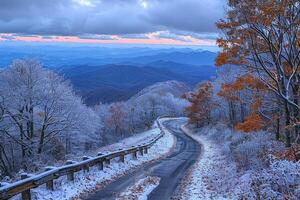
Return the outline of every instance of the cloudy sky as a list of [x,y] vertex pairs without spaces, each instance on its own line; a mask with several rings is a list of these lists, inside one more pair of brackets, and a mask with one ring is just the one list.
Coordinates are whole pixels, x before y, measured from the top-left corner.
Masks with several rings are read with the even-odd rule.
[[225,0],[0,0],[0,40],[5,41],[34,41],[57,42],[79,42],[102,43],[128,43],[151,44],[174,44],[197,45],[214,45],[218,32],[215,26],[215,22],[224,16],[224,4]]

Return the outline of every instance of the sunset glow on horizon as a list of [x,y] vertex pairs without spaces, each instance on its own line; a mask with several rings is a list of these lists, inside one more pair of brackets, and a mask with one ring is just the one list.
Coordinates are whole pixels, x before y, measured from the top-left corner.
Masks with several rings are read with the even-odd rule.
[[209,46],[215,46],[216,44],[214,39],[197,39],[190,36],[184,36],[179,40],[174,39],[170,38],[160,38],[155,36],[155,34],[148,34],[146,38],[124,38],[116,35],[110,36],[106,36],[109,37],[104,39],[98,38],[100,39],[86,38],[81,38],[77,36],[49,36],[45,37],[36,35],[32,36],[17,36],[13,34],[0,34],[0,41],[11,41],[34,42],[42,42],[75,43],[82,43],[117,44],[150,44],[148,45],[154,44],[177,45],[186,45]]

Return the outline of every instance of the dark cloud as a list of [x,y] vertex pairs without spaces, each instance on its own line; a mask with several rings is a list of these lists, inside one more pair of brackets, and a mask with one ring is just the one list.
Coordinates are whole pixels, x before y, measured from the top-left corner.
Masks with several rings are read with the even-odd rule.
[[223,14],[224,0],[0,0],[0,33],[10,33],[34,35],[63,35],[67,36],[76,35],[101,35],[105,34],[110,35],[124,35],[120,37],[133,37],[142,34],[159,31],[182,32],[193,34],[204,34],[216,32],[215,23]]
[[168,0],[170,1],[155,1],[154,6],[149,9],[148,16],[148,21],[154,24],[159,25],[168,29],[173,29],[182,31],[186,31],[198,33],[205,32],[215,32],[216,30],[215,22],[221,18],[222,18],[224,10],[223,6],[226,1],[222,0]]

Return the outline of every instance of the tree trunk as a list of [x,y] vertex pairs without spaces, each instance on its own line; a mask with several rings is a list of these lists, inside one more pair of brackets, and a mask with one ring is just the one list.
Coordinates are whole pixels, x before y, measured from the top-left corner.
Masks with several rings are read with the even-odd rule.
[[276,139],[277,141],[280,140],[280,119],[281,118],[277,117],[276,122]]
[[43,125],[41,132],[39,143],[38,150],[38,154],[41,154],[42,153],[42,149],[44,144],[45,131],[45,127]]
[[[298,96],[299,88],[296,84],[293,88],[293,100],[296,105],[298,105]],[[297,141],[294,141],[299,144],[300,144],[300,139],[298,139],[296,138],[299,138],[299,131],[300,133],[299,129],[300,129],[298,125],[296,124],[294,128],[294,134],[293,141],[296,140],[297,139]],[[294,107],[293,108],[293,113],[294,119],[298,122],[300,121],[299,118],[299,112],[298,108]]]
[[233,128],[235,124],[235,116],[234,105],[232,101],[229,101],[229,113],[230,123],[232,127]]
[[26,154],[25,148],[23,144],[22,146],[23,143],[24,145],[24,133],[22,125],[19,125],[19,129],[21,142],[21,149],[22,153],[22,158],[25,158]]
[[291,126],[290,121],[291,121],[290,118],[290,114],[288,104],[285,100],[285,116],[286,114],[285,118],[286,116],[285,127],[286,125],[285,129],[285,133],[286,139],[285,137],[286,143],[286,147],[291,147],[291,136],[289,128],[290,124]]
[[10,171],[11,169],[12,171],[12,166],[11,166],[8,158],[5,151],[4,147],[1,144],[0,147],[0,161],[2,165],[2,168],[4,172],[4,176],[5,175],[11,176]]
[[241,102],[240,104],[241,118],[241,122],[244,122],[245,120],[245,108],[244,103]]
[[33,138],[34,136],[34,122],[33,115],[34,115],[33,111],[33,107],[31,107],[29,111],[30,113],[30,117],[29,126],[30,136],[28,137]]

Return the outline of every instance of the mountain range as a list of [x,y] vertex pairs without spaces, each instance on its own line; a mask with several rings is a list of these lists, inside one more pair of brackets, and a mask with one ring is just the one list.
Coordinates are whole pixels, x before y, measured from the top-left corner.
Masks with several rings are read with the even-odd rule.
[[15,59],[32,58],[40,60],[45,67],[52,68],[60,68],[71,67],[80,65],[91,66],[97,66],[107,64],[122,64],[126,63],[145,64],[152,62],[159,61],[157,60],[172,61],[178,63],[197,65],[213,65],[216,53],[199,49],[183,48],[161,48],[139,47],[128,47],[118,48],[98,46],[79,45],[63,44],[65,45],[53,44],[30,44],[26,43],[23,45],[18,43],[18,45],[13,43],[1,43],[0,48],[0,67],[6,67]]
[[109,102],[126,100],[137,93],[144,88],[158,82],[162,82],[166,81],[175,80],[183,82],[190,86],[193,86],[203,80],[207,80],[215,75],[215,68],[210,65],[205,65],[197,66],[178,63],[165,61],[157,61],[143,66],[120,64],[113,64],[97,66],[78,66],[64,69],[61,73],[63,73],[65,77],[70,80],[79,94],[83,96],[86,103],[90,105],[96,104],[100,102],[105,103]]
[[214,65],[216,53],[199,49],[191,48],[161,48],[139,47],[128,47],[120,48],[97,46],[74,45],[26,44],[22,45],[13,43],[4,43],[0,47],[0,67],[7,67],[14,59],[33,58],[41,61],[44,66],[61,74],[72,83],[77,93],[82,96],[86,104],[90,105],[94,105],[100,102],[105,103],[127,100],[146,87],[159,82],[174,80],[182,82],[192,87],[201,81],[209,79],[217,74]]

